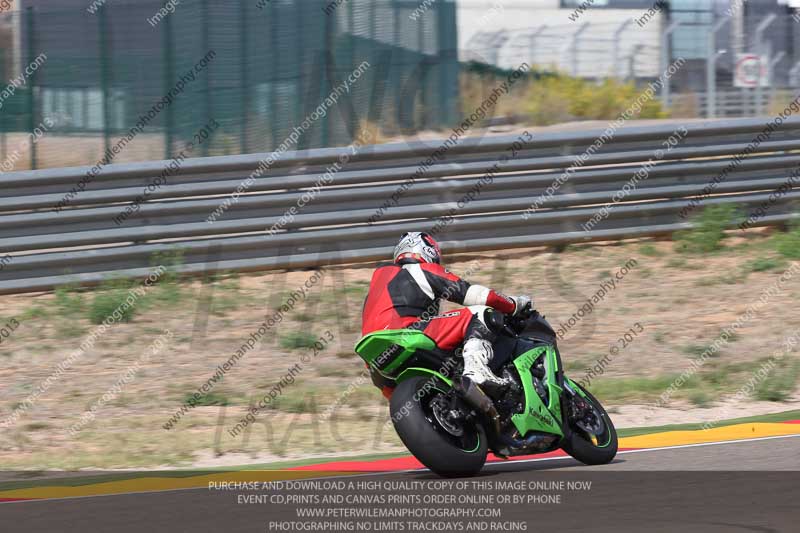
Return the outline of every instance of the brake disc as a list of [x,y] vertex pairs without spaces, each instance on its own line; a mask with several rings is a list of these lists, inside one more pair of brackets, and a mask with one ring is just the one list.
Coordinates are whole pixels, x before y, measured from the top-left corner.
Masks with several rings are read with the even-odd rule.
[[577,398],[573,400],[573,419],[576,426],[582,430],[593,435],[601,435],[605,430],[605,424],[596,409],[592,405],[581,398]]
[[431,402],[431,410],[436,420],[442,428],[450,434],[456,437],[460,437],[464,435],[464,429],[458,422],[457,418],[458,412],[449,408],[447,405],[443,405],[444,403],[440,397]]

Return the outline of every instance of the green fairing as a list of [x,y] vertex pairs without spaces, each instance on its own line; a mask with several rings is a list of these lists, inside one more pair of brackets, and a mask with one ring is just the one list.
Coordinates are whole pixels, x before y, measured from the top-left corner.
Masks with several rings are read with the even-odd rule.
[[[531,431],[544,432],[564,436],[559,424],[561,416],[560,397],[563,389],[556,383],[556,374],[558,370],[558,360],[553,346],[541,346],[524,353],[515,359],[514,363],[522,379],[525,399],[525,411],[512,416],[512,421],[522,436]],[[377,370],[375,363],[385,351],[394,345],[402,346],[403,351],[394,357],[391,362],[378,372],[399,382],[415,376],[434,376],[443,383],[452,386],[453,382],[442,374],[431,369],[416,367],[406,368],[397,373],[416,350],[434,350],[435,344],[430,338],[420,331],[407,329],[383,330],[371,333],[360,339],[355,346],[355,351],[371,366]],[[545,405],[533,385],[533,378],[530,373],[530,368],[543,353],[546,375],[544,384],[548,389],[548,405]]]
[[[402,367],[408,358],[417,350],[435,350],[435,342],[419,330],[407,329],[397,329],[395,330],[382,330],[371,333],[361,338],[355,346],[355,351],[371,366],[383,375],[390,378],[395,378],[395,371]],[[391,362],[379,370],[375,363],[383,353],[394,345],[400,346],[405,349],[398,355],[394,356]]]
[[[522,436],[526,435],[530,431],[537,431],[555,434],[563,436],[562,430],[553,415],[561,419],[560,398],[562,390],[556,383],[557,360],[554,348],[550,346],[541,346],[524,353],[515,359],[514,363],[522,379],[526,404],[524,413],[518,413],[510,418]],[[533,378],[530,373],[530,368],[543,352],[545,352],[546,386],[548,390],[548,397],[549,405],[545,406],[533,385]]]
[[577,383],[570,379],[565,376],[565,379],[574,391],[582,397],[588,400],[590,400],[588,397],[584,392],[577,384]]
[[427,377],[428,376],[434,376],[452,388],[454,382],[440,373],[426,368],[411,367],[406,369],[397,376],[396,380],[398,383],[412,377],[419,376]]

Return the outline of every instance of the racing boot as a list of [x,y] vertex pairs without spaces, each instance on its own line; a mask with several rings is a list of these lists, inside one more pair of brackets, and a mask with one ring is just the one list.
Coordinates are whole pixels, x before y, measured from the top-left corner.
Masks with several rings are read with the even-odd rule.
[[468,377],[471,381],[485,389],[489,392],[497,392],[511,384],[510,380],[496,376],[488,366],[493,356],[493,350],[490,342],[484,339],[470,338],[464,344],[462,353],[464,361],[464,367],[463,376]]

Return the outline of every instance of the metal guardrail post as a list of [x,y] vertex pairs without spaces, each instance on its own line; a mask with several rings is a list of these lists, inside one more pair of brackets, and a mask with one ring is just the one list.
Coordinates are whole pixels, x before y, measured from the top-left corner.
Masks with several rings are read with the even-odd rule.
[[[168,93],[174,80],[174,45],[172,35],[172,17],[167,16],[162,20],[163,29],[163,49],[164,53],[163,58],[164,67],[163,74],[163,86],[164,96]],[[165,159],[170,159],[172,156],[172,149],[174,130],[174,114],[173,110],[174,106],[170,104],[165,108]]]
[[[321,79],[321,87],[322,91],[327,92],[333,88],[333,82],[331,76],[334,70],[335,43],[335,39],[337,28],[337,16],[326,16],[324,20],[324,49],[323,54],[324,70],[324,74]],[[330,113],[326,113],[323,117],[321,140],[322,146],[328,146],[331,135],[331,126]],[[395,42],[399,37],[399,16],[396,9],[392,9],[393,23],[393,31]],[[276,33],[277,22],[271,25],[271,34]],[[274,8],[277,4],[273,2],[269,5]],[[391,81],[399,81],[396,78]]]
[[710,29],[707,38],[706,80],[706,114],[707,118],[714,118],[716,115],[716,62],[719,55],[725,51],[716,51],[716,34],[724,25],[730,21],[730,18],[724,18],[715,22]]
[[[348,46],[349,62],[348,69],[353,69],[356,65],[356,48],[355,13],[355,6],[353,2],[349,2],[347,6],[348,30]],[[348,94],[342,105],[344,109],[347,138],[351,141],[357,137],[358,133],[358,118],[354,107],[352,103],[354,95]],[[420,55],[424,54],[424,25],[421,21],[418,25],[417,44],[418,51]],[[427,96],[427,90],[428,82],[425,70],[420,81],[422,88],[420,96],[423,102]],[[425,116],[423,113],[423,121],[422,128],[424,129]]]
[[529,40],[529,45],[530,61],[533,65],[535,55],[536,45],[538,38],[548,27],[546,24],[541,26],[531,33]]
[[[770,65],[771,43],[763,41],[763,34],[767,28],[777,17],[774,13],[769,13],[758,25],[754,33],[754,41],[762,60],[766,61],[766,65]],[[757,114],[764,114],[763,103],[763,89],[759,77],[759,81],[756,86],[754,108]],[[767,82],[772,83],[771,79]],[[760,62],[759,67],[762,66]]]
[[[27,54],[29,62],[33,61],[35,52],[35,29],[34,10],[31,6],[26,9],[26,22],[28,38]],[[33,132],[36,126],[35,80],[38,69],[30,75],[29,82],[28,96],[29,118],[29,132]],[[37,169],[37,146],[31,134],[30,139],[30,163],[31,169]]]
[[[276,79],[280,73],[281,57],[278,35],[278,16],[279,8],[276,2],[268,2],[269,35],[271,49],[276,52],[269,55],[270,67],[270,71],[268,88],[269,92],[269,101],[270,145],[270,149],[275,150],[283,140],[279,138],[278,132],[279,130],[279,123],[275,115],[279,107],[276,95]],[[323,142],[327,142],[327,130],[323,130]],[[327,62],[330,51],[328,47],[324,53]],[[325,16],[325,22],[329,21],[336,18],[331,16]],[[324,71],[327,74],[327,65]]]
[[[308,95],[311,94],[311,88],[320,84],[314,82],[322,79],[317,75],[313,75],[308,83],[304,76],[298,77],[296,84],[296,93],[303,96],[294,99],[293,110],[294,124],[301,124],[304,119],[304,106],[308,99]],[[303,9],[308,7],[296,1],[293,15],[296,31],[294,47],[297,51],[298,62],[301,62],[304,52],[307,46],[305,42],[306,33],[304,25],[305,19]],[[299,137],[295,145],[297,150],[303,150],[308,148],[309,137],[304,130]]]
[[617,78],[619,74],[619,58],[620,39],[622,34],[633,21],[632,19],[628,19],[621,24],[614,32],[613,36],[612,55],[612,77]]
[[635,82],[635,63],[636,57],[640,50],[644,48],[644,46],[642,43],[638,43],[633,47],[629,56],[628,74],[628,78],[633,82]]
[[110,104],[110,74],[111,62],[109,56],[108,22],[107,13],[107,6],[104,4],[99,7],[98,14],[99,50],[102,99],[103,123],[104,151],[105,154],[109,153],[110,147],[111,127]]
[[[201,8],[202,26],[202,51],[204,55],[211,49],[210,44],[210,35],[209,12],[208,0],[202,0]],[[203,99],[205,119],[206,123],[212,119],[212,109],[210,81],[210,72],[203,73],[204,83],[204,92]],[[209,154],[211,139],[202,144],[202,156],[208,156]]]
[[[0,153],[3,161],[5,161],[8,156],[7,137],[6,133],[5,114],[0,112]],[[0,53],[0,79],[6,80],[6,69],[5,54]]]
[[[670,36],[680,25],[680,21],[675,20],[670,23],[661,34],[660,54],[661,72],[661,76],[669,67],[671,59]],[[671,108],[670,95],[670,79],[666,79],[661,87],[662,108],[667,109]]]
[[769,65],[768,74],[768,78],[770,81],[770,93],[769,104],[773,101],[775,97],[775,85],[773,77],[774,68],[786,55],[785,51],[781,51],[769,60]]
[[[247,153],[248,149],[248,119],[250,107],[249,94],[250,94],[249,79],[248,52],[248,23],[247,10],[249,2],[246,0],[239,0],[239,10],[240,18],[239,22],[240,50],[240,80],[242,95],[241,101],[240,118],[241,123],[240,138],[240,147],[241,153]],[[280,51],[277,50],[274,52],[279,55]]]
[[579,40],[582,34],[587,30],[590,25],[590,22],[584,22],[578,30],[573,34],[571,42],[571,53],[572,71],[572,75],[576,77],[578,76],[578,71],[579,67],[578,62],[578,50]]
[[[439,67],[439,108],[438,119],[439,126],[451,126],[459,121],[460,94],[453,94],[453,88],[458,86],[459,73],[458,50],[458,39],[456,29],[450,22],[455,19],[456,4],[441,1],[437,6],[438,47]],[[378,124],[382,111],[383,96],[390,66],[391,51],[383,51],[379,57],[377,72],[373,72],[373,84],[372,99],[369,110],[368,117],[373,124]],[[370,2],[370,7],[374,10],[375,2]]]

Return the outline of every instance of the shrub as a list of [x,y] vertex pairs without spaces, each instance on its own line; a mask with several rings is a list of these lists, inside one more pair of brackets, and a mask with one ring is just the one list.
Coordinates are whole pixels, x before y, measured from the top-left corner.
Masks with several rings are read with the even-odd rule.
[[698,407],[703,408],[709,407],[711,400],[707,393],[701,390],[698,390],[691,393],[688,398],[690,402],[694,405]]
[[184,403],[190,403],[190,399],[195,406],[213,406],[215,405],[226,406],[230,404],[229,399],[223,395],[212,391],[201,396],[195,401],[193,398],[193,392],[187,393],[184,399]]
[[639,252],[643,255],[648,256],[655,256],[659,255],[658,250],[651,244],[644,244],[639,248]]
[[[624,83],[612,78],[607,78],[599,84],[587,81],[561,73],[544,76],[532,83],[528,95],[528,111],[535,124],[546,125],[575,119],[584,120],[609,120],[617,118],[630,107],[631,102],[635,101],[640,92],[633,83]],[[643,104],[640,111],[632,118],[663,118],[668,115],[663,111],[659,102],[655,100],[650,100]]]
[[766,378],[758,383],[753,391],[753,395],[757,400],[782,402],[787,400],[796,388],[798,376],[800,372],[800,365],[796,363],[792,365],[782,364],[775,367]]
[[727,365],[714,368],[714,366],[700,375],[703,381],[714,387],[721,387],[733,381],[735,372],[731,365]]
[[358,127],[358,132],[354,139],[359,139],[361,143],[365,145],[376,144],[383,144],[389,142],[381,129],[379,124],[368,120],[361,120]]
[[775,249],[782,255],[790,259],[800,259],[800,223],[792,227],[788,232],[776,234],[774,238]]
[[318,336],[307,331],[296,331],[283,336],[280,339],[280,343],[281,347],[288,349],[310,348],[314,346],[318,339]]
[[82,299],[82,295],[78,292],[75,286],[67,285],[55,289],[55,303],[58,310],[58,315],[64,317],[73,317],[82,313],[84,307],[84,303]]
[[529,103],[527,111],[533,123],[537,125],[547,125],[566,122],[573,118],[571,111],[569,99],[561,92],[570,84],[569,79],[562,80],[557,77],[551,77],[534,82],[528,96]]
[[287,392],[277,398],[274,402],[274,407],[281,411],[289,413],[317,413],[318,409],[313,392],[306,390],[299,390],[292,392]]
[[104,283],[101,287],[95,294],[89,307],[89,319],[92,324],[100,324],[113,314],[119,309],[120,315],[118,322],[128,322],[134,317],[136,310],[136,304],[130,305],[122,305],[128,297],[131,286],[131,282],[123,280],[115,280]]
[[729,205],[714,205],[704,209],[694,221],[693,229],[677,232],[675,236],[678,251],[690,253],[709,253],[720,249],[722,241],[726,236],[725,231],[736,216],[736,207]]
[[760,257],[746,263],[745,267],[745,271],[750,272],[760,272],[774,269],[782,266],[783,262],[773,258],[765,257]]
[[[467,117],[474,110],[480,107],[493,90],[507,80],[512,71],[475,61],[468,61],[460,70],[459,77],[461,108],[461,113]],[[509,88],[509,92],[499,99],[493,107],[486,114],[486,118],[520,114],[525,105],[528,83],[542,75],[542,71],[534,66],[527,75]],[[386,133],[401,127],[397,121],[391,119],[383,120],[384,128],[388,127]],[[365,131],[375,133],[374,127],[368,122],[361,125],[361,133]],[[379,141],[382,133],[379,129],[376,136]]]
[[213,276],[213,291],[211,294],[211,314],[223,316],[228,312],[236,309],[242,304],[241,286],[238,274],[225,272]]
[[691,265],[684,258],[678,257],[674,257],[669,259],[666,266],[670,268],[689,268]]
[[156,286],[148,293],[148,300],[158,303],[161,306],[175,306],[184,298],[184,289],[179,280],[177,269],[183,262],[183,255],[181,251],[174,250],[167,252],[161,252],[154,254],[151,258],[151,266],[154,267],[160,265],[166,268],[165,272],[161,275]]
[[25,320],[29,320],[41,318],[48,316],[48,310],[43,306],[39,305],[35,305],[25,310],[21,316]]
[[711,357],[717,356],[718,352],[713,353],[709,350],[709,346],[705,345],[691,344],[683,347],[683,351],[692,359],[699,359],[708,350]]

